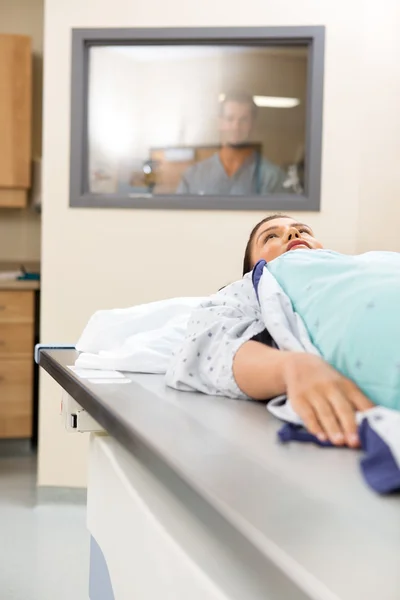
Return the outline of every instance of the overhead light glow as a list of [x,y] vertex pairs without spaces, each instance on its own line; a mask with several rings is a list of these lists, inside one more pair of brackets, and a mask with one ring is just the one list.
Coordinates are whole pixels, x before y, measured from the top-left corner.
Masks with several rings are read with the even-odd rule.
[[[296,98],[288,97],[262,96],[255,95],[253,98],[254,103],[259,107],[278,108],[292,108],[298,106],[300,103],[300,99]],[[222,102],[225,100],[226,95],[222,93],[219,96],[219,101]]]
[[296,98],[286,97],[262,96],[253,96],[253,100],[258,107],[283,108],[292,108],[298,106],[300,103],[300,99]]

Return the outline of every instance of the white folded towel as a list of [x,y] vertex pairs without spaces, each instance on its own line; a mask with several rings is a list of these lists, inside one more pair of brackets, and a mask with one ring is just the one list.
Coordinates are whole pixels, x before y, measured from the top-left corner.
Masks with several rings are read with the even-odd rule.
[[165,373],[175,348],[181,343],[184,338],[189,317],[192,312],[205,298],[199,297],[183,297],[159,301],[124,309],[103,310],[95,313],[89,321],[76,345],[76,349],[81,353],[76,362],[76,366],[81,368],[114,369],[134,372],[153,373]]

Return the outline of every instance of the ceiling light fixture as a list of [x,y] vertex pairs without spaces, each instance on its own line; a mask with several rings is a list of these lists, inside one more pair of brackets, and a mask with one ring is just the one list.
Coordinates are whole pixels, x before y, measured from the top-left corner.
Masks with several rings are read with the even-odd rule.
[[[292,108],[297,106],[301,103],[299,98],[286,97],[264,96],[254,95],[253,100],[256,106],[264,108],[264,107],[273,108]],[[225,100],[226,95],[222,93],[219,96],[219,101],[222,102]]]

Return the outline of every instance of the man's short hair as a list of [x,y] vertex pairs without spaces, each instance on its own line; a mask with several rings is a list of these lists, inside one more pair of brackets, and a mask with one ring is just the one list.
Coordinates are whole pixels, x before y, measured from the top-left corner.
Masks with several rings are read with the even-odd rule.
[[245,92],[237,91],[232,91],[226,94],[225,94],[223,99],[220,103],[220,114],[222,115],[225,104],[229,102],[234,102],[242,104],[247,104],[250,106],[251,112],[253,119],[257,113],[257,106],[254,101],[253,96]]

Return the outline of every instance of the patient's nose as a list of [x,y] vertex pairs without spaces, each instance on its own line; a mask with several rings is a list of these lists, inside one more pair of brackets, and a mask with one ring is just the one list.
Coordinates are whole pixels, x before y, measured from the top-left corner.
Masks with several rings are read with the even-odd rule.
[[300,238],[300,235],[298,231],[294,229],[293,229],[289,231],[288,237],[288,241],[291,241],[293,239]]

